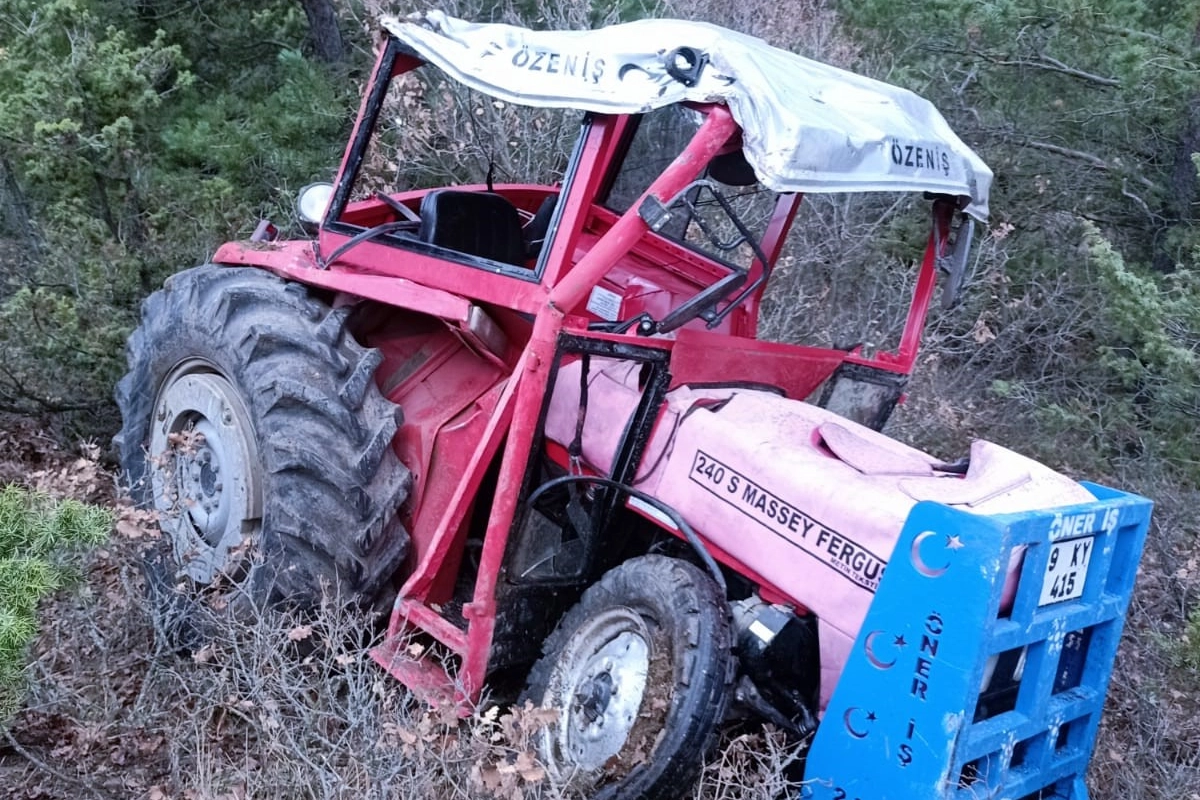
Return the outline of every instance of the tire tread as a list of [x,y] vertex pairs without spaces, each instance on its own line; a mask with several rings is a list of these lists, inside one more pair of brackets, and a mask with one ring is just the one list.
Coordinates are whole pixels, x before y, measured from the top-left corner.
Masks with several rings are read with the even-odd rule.
[[664,617],[655,622],[671,636],[675,664],[671,708],[665,729],[648,761],[635,767],[619,781],[602,786],[595,796],[598,800],[673,800],[689,789],[697,777],[703,759],[716,742],[717,725],[724,716],[730,700],[736,665],[733,657],[730,613],[725,598],[712,578],[691,563],[658,555],[646,555],[628,560],[611,570],[585,591],[579,602],[565,615],[543,646],[543,655],[530,671],[523,697],[541,705],[560,652],[564,650],[575,630],[594,614],[613,606],[645,607]]
[[258,428],[263,486],[262,538],[269,558],[287,561],[265,570],[274,583],[261,589],[303,603],[317,603],[327,587],[370,604],[386,589],[407,554],[409,537],[395,518],[408,493],[412,477],[390,446],[401,417],[396,406],[381,396],[372,379],[381,355],[358,344],[347,330],[348,310],[328,308],[303,287],[258,269],[206,265],[175,274],[142,304],[142,323],[127,340],[128,373],[119,381],[115,395],[123,417],[123,427],[114,440],[125,476],[136,499],[151,501],[147,473],[149,430],[157,388],[182,357],[199,356],[215,363],[241,391]]

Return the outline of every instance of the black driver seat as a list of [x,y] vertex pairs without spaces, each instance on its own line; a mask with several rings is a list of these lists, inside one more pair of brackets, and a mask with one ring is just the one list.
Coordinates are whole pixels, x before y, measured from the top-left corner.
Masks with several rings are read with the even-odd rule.
[[445,189],[430,192],[421,200],[418,238],[422,241],[477,257],[517,266],[525,266],[526,254],[520,216],[515,207],[501,195],[487,192],[475,192]]

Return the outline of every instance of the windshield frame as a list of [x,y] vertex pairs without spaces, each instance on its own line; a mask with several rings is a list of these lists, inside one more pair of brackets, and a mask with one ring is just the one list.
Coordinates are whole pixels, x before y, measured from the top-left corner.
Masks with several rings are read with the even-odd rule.
[[[384,109],[389,90],[401,76],[419,69],[437,69],[436,65],[424,61],[403,43],[390,36],[386,39],[370,79],[370,89],[365,94],[352,135],[334,183],[334,190],[318,232],[318,247],[322,254],[334,253],[351,238],[365,232],[370,227],[346,221],[345,215],[367,208],[385,208],[384,202],[370,199],[351,200],[361,174],[368,150]],[[561,183],[557,185],[525,184],[497,184],[497,189],[517,192],[555,194],[559,197],[542,246],[531,269],[473,256],[420,241],[412,237],[385,232],[370,239],[370,243],[417,254],[535,285],[541,283],[547,269],[554,239],[564,222],[565,198],[574,191],[575,178],[579,170],[586,142],[592,137],[592,115],[584,114]],[[416,199],[439,187],[430,187],[393,194],[399,200]],[[444,187],[467,191],[489,191],[486,185]],[[420,281],[438,285],[437,276],[421,276]]]

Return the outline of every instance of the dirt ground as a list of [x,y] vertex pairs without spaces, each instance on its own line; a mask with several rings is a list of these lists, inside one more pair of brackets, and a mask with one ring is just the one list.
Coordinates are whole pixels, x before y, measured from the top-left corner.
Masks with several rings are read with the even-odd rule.
[[141,599],[145,593],[140,568],[143,552],[157,541],[158,533],[146,516],[118,503],[114,476],[101,465],[102,448],[84,444],[74,451],[62,449],[51,434],[26,419],[0,416],[0,485],[13,483],[55,495],[118,508],[118,525],[110,541],[89,555],[77,584],[47,600],[43,605],[41,632],[31,654],[30,695],[26,705],[0,739],[0,784],[11,798],[155,797],[155,786],[163,780],[170,744],[150,730],[142,729],[129,714],[141,702],[147,658],[155,653],[153,630]]
[[[102,463],[102,449],[89,444],[67,451],[36,424],[0,417],[0,481],[112,507],[117,517],[111,539],[88,556],[74,585],[43,602],[40,632],[31,650],[27,702],[0,734],[0,796],[14,800],[240,800],[247,798],[398,798],[402,800],[445,796],[489,798],[568,797],[569,793],[550,791],[532,753],[531,734],[547,722],[543,712],[482,708],[469,719],[415,703],[399,684],[386,678],[367,656],[371,623],[355,613],[336,608],[302,620],[273,612],[245,625],[224,619],[203,646],[189,646],[165,628],[171,624],[153,566],[165,547],[152,515],[133,509],[118,496],[115,477]],[[184,613],[203,613],[192,605]]]

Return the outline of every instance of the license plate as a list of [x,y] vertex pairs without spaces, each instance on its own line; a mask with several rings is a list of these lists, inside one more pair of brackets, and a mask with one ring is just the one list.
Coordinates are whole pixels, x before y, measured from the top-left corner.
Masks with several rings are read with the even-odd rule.
[[1050,553],[1039,600],[1039,607],[1077,598],[1083,594],[1088,567],[1094,546],[1094,538],[1090,536],[1052,543],[1050,547]]

